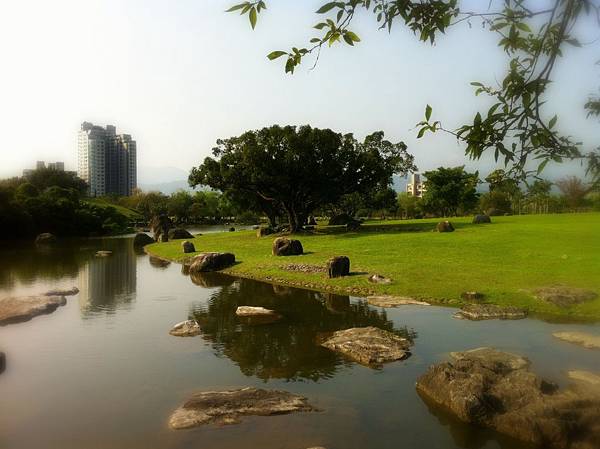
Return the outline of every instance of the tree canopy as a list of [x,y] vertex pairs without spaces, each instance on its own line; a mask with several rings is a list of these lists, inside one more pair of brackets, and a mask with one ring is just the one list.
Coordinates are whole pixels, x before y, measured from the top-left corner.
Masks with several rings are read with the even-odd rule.
[[426,190],[423,195],[423,200],[424,206],[428,212],[441,216],[454,216],[467,213],[477,205],[478,197],[476,190],[477,185],[479,181],[477,172],[473,173],[469,173],[464,170],[464,166],[449,168],[441,167],[436,170],[425,172],[426,182]]
[[[503,0],[497,9],[490,2],[482,1],[478,10],[464,11],[459,0],[348,0],[326,2],[315,12],[322,18],[314,26],[317,35],[305,46],[300,45],[289,50],[274,50],[266,56],[273,60],[285,57],[285,73],[291,73],[308,57],[312,57],[315,66],[323,49],[342,41],[353,47],[362,40],[351,28],[354,18],[361,13],[372,13],[378,28],[390,31],[398,23],[407,27],[422,41],[433,44],[439,36],[452,27],[477,21],[497,35],[498,43],[510,58],[505,77],[496,84],[484,81],[471,81],[476,95],[487,95],[494,103],[488,110],[474,113],[472,121],[453,128],[444,127],[441,121],[432,119],[432,106],[425,106],[425,119],[419,123],[418,138],[429,132],[443,131],[449,133],[465,144],[466,155],[477,160],[485,153],[491,152],[509,168],[509,174],[523,178],[539,175],[549,161],[560,162],[564,159],[585,159],[588,164],[588,171],[595,185],[600,185],[600,149],[584,148],[579,141],[558,131],[558,116],[545,108],[547,90],[566,46],[579,47],[583,45],[574,34],[574,25],[587,15],[600,23],[600,0],[555,0],[549,3],[530,0]],[[266,10],[268,4],[263,0],[254,0],[234,5],[227,11],[247,14],[252,28],[256,27],[258,15]],[[600,97],[591,93],[587,99],[582,99],[589,116],[600,117]],[[537,161],[537,170],[530,169],[531,161]]]
[[238,198],[252,198],[256,205],[268,215],[274,208],[281,209],[287,218],[292,232],[298,231],[312,211],[325,205],[335,203],[346,193],[366,193],[379,186],[386,187],[391,184],[393,175],[416,170],[412,156],[407,152],[405,143],[392,143],[384,139],[384,132],[375,132],[360,142],[351,134],[343,135],[328,129],[275,125],[261,130],[244,132],[241,136],[218,140],[213,152],[214,157],[207,157],[202,165],[192,169],[189,179],[190,186],[206,185]]

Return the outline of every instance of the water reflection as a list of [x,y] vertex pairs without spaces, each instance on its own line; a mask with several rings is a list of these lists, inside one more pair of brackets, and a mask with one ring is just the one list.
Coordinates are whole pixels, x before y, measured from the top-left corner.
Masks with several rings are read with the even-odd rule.
[[[275,287],[271,285],[243,279],[234,280],[223,275],[217,276],[200,274],[194,277],[193,282],[204,287],[218,285],[222,287],[213,293],[205,306],[197,306],[191,313],[201,326],[203,338],[211,343],[217,355],[227,357],[237,364],[243,374],[264,380],[273,379],[300,380],[305,379],[314,381],[331,378],[340,367],[351,362],[318,345],[318,339],[321,334],[351,327],[374,326],[412,338],[416,337],[416,333],[403,329],[395,329],[385,312],[370,308],[365,301],[351,302],[349,296],[325,295],[316,292],[286,287]],[[277,311],[283,318],[278,322],[260,325],[240,319],[235,315],[236,308],[242,305],[263,307]]]

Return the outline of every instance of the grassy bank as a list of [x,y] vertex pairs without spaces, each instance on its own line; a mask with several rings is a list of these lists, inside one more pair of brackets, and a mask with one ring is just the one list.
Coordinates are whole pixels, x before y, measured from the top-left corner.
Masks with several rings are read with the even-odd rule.
[[111,207],[117,210],[121,214],[125,216],[130,220],[140,220],[144,218],[140,213],[136,211],[116,204],[110,203],[105,200],[101,198],[87,198],[82,201],[91,205],[103,208]]
[[[319,227],[314,235],[299,235],[306,254],[301,256],[275,257],[271,255],[272,236],[258,239],[254,231],[211,234],[196,237],[193,241],[198,252],[219,251],[234,252],[239,263],[226,271],[235,275],[322,290],[361,295],[376,293],[409,296],[432,300],[438,303],[459,306],[461,292],[475,290],[484,293],[488,302],[504,305],[516,305],[537,313],[578,318],[600,319],[600,299],[563,309],[534,298],[531,289],[558,284],[591,289],[600,294],[600,213],[583,214],[542,215],[495,217],[490,225],[472,225],[469,218],[452,219],[457,231],[451,233],[431,232],[438,220],[367,222],[359,232],[348,233],[339,228]],[[325,273],[306,273],[286,270],[285,266],[292,264],[322,265],[334,255],[350,256],[352,276],[329,280]],[[145,250],[159,257],[180,261],[184,258],[180,241],[148,245]],[[373,285],[367,281],[367,274],[378,273],[394,279],[391,285]]]

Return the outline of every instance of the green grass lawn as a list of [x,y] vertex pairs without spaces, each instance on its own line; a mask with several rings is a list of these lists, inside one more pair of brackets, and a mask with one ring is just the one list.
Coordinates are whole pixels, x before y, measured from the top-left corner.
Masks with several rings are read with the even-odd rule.
[[[583,319],[600,319],[600,299],[563,309],[534,298],[530,291],[539,287],[561,285],[592,289],[600,294],[600,213],[543,215],[493,217],[493,224],[471,225],[471,218],[451,219],[457,230],[452,233],[431,232],[439,220],[375,221],[365,223],[359,232],[348,232],[336,227],[318,227],[316,234],[302,234],[296,237],[301,240],[306,254],[300,256],[276,257],[271,255],[271,244],[275,236],[257,238],[254,230],[202,235],[192,241],[199,252],[219,251],[234,253],[239,263],[225,271],[235,275],[328,291],[364,295],[371,293],[401,295],[431,300],[437,303],[458,306],[462,303],[460,293],[466,291],[478,291],[486,294],[486,302],[523,307],[534,313]],[[350,257],[352,276],[328,280],[325,273],[306,273],[283,270],[283,266],[292,263],[323,265],[331,256],[344,255]],[[179,240],[146,246],[146,251],[157,256],[179,261],[185,258]],[[389,285],[373,285],[367,281],[368,274],[383,274],[394,281]]]
[[82,201],[91,205],[104,208],[108,207],[112,207],[116,209],[120,213],[124,215],[131,220],[138,220],[143,219],[142,215],[138,212],[134,210],[118,205],[110,203],[100,198],[87,198]]

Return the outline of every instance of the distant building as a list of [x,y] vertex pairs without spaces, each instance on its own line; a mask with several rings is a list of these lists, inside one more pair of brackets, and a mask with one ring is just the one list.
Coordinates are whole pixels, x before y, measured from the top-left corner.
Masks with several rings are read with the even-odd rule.
[[421,176],[417,173],[413,173],[410,177],[409,182],[406,187],[406,190],[409,195],[417,197],[422,197],[424,192],[426,192],[426,185],[425,181],[421,181]]
[[132,139],[131,135],[125,134],[117,135],[115,126],[109,125],[104,128],[84,121],[78,135],[78,176],[87,182],[89,187],[89,195],[94,196],[99,196],[110,194],[129,196],[137,186],[137,166],[136,141]]
[[49,169],[51,170],[64,171],[64,162],[48,162],[46,165],[45,161],[36,161],[36,169],[23,169],[23,177],[27,177],[37,170]]

